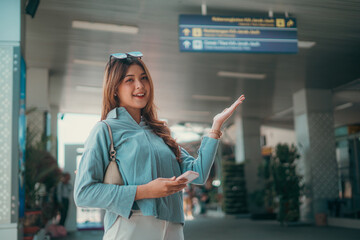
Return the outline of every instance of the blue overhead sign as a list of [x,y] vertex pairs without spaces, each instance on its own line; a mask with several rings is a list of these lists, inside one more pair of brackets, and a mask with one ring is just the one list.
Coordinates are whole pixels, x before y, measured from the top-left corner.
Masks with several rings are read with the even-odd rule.
[[270,18],[248,17],[205,16],[199,15],[179,15],[179,43],[180,51],[189,52],[232,52],[255,53],[298,53],[297,27],[295,18]]

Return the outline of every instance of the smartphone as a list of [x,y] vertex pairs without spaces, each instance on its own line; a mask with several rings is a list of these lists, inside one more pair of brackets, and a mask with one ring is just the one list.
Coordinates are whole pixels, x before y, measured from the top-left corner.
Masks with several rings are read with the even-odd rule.
[[184,173],[178,177],[177,178],[176,180],[183,179],[183,178],[187,179],[187,182],[185,183],[189,183],[193,181],[194,180],[199,177],[199,173],[192,171],[188,171]]

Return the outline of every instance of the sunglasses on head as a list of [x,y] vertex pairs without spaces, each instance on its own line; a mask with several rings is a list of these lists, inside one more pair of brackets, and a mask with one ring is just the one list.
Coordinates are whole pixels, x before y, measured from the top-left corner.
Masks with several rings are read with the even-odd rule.
[[120,59],[135,58],[140,58],[140,60],[143,56],[143,54],[142,53],[138,51],[133,51],[135,52],[121,53],[116,53],[110,54],[109,61],[111,61],[111,58],[119,59],[122,60]]
[[109,59],[109,71],[110,73],[111,64],[112,66],[111,61],[112,57],[113,58],[121,60],[123,59],[132,58],[140,58],[140,60],[143,56],[143,54],[142,53],[138,51],[133,51],[135,52],[120,53],[116,53],[110,54]]
[[114,53],[110,55],[110,58],[113,57],[117,59],[125,59],[129,57],[139,58],[143,57],[143,54],[142,53],[138,51],[133,51],[135,52],[121,53]]

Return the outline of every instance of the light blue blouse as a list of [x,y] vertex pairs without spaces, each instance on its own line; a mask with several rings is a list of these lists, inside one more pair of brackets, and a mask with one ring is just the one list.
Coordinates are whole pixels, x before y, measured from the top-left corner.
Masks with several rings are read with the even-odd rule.
[[[192,183],[199,184],[204,184],[207,179],[217,151],[219,140],[208,137],[203,137],[197,159],[193,158],[181,147],[181,164],[178,163],[174,154],[164,141],[153,132],[143,119],[139,124],[134,120],[123,106],[110,111],[107,116],[106,121],[111,127],[113,135],[114,146],[117,152],[116,159],[125,184],[121,186],[102,183],[105,170],[109,162],[109,156],[110,140],[106,123],[99,122],[95,125],[85,143],[85,149],[76,176],[74,190],[74,199],[77,206],[82,207],[101,208],[106,210],[104,221],[105,232],[109,229],[116,220],[118,215],[130,219],[133,208],[137,185],[145,184],[157,178],[169,178],[180,175],[189,170],[196,171],[200,176]],[[156,218],[176,223],[184,223],[182,193],[181,191],[166,197],[151,199],[144,199],[136,201],[135,207],[140,208],[144,216],[155,216]]]

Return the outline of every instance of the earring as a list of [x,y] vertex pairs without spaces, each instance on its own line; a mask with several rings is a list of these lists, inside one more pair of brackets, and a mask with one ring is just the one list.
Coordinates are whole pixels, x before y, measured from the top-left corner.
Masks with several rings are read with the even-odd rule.
[[114,94],[115,98],[117,95],[118,94]]

